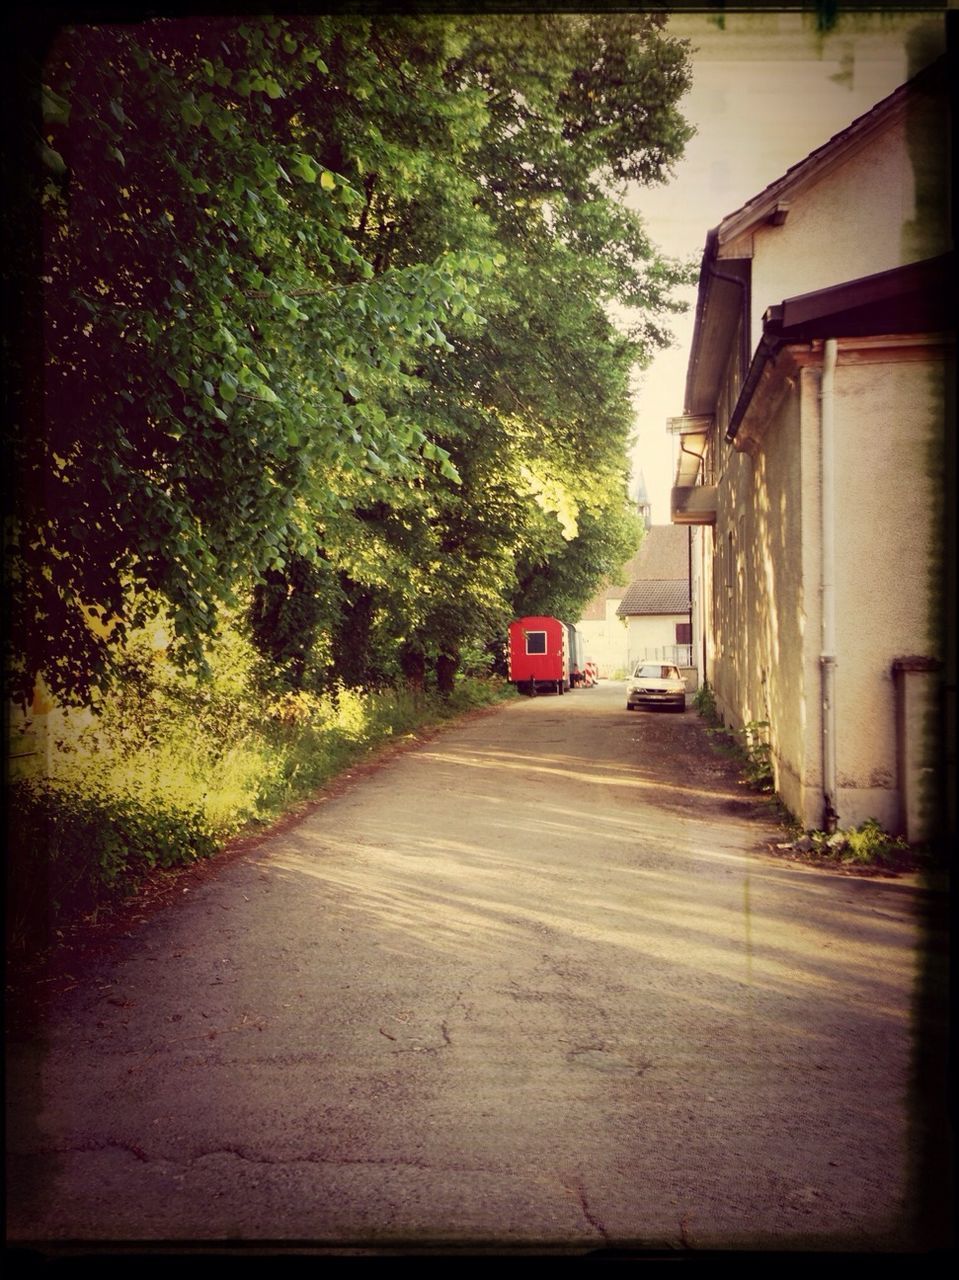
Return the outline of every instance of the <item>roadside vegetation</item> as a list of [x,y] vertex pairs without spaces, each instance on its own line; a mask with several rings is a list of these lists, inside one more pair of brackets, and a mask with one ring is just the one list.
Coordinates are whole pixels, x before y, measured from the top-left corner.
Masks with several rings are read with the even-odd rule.
[[635,554],[643,529],[627,497],[632,375],[670,342],[676,291],[696,270],[659,254],[623,193],[666,180],[691,133],[678,108],[690,82],[688,44],[668,36],[662,16],[640,14],[216,17],[63,26],[40,10],[14,51],[17,81],[10,95],[25,115],[10,128],[17,183],[4,210],[10,262],[8,491],[16,496],[7,529],[7,674],[14,739],[48,725],[40,772],[11,784],[13,923],[94,905],[146,868],[203,857],[250,822],[265,822],[374,744],[501,694],[495,680],[509,619],[538,612],[574,619],[599,582]]
[[410,739],[426,727],[515,695],[511,686],[494,677],[459,675],[449,696],[427,689],[400,688],[267,691],[262,686],[263,659],[235,630],[209,652],[211,672],[204,680],[187,680],[143,638],[126,653],[127,678],[96,716],[62,716],[40,754],[22,757],[8,791],[7,906],[10,945],[15,953],[48,944],[62,925],[123,900],[151,871],[188,865],[217,853],[234,836],[254,833],[351,766],[387,744]]
[[904,840],[888,833],[876,819],[870,818],[859,825],[830,833],[819,830],[805,831],[782,803],[775,791],[770,748],[766,736],[768,722],[752,722],[735,731],[724,726],[718,711],[713,690],[704,681],[693,697],[693,705],[705,722],[715,749],[737,762],[743,782],[752,789],[768,795],[774,800],[780,822],[789,838],[774,845],[774,851],[806,861],[842,866],[854,869],[896,872],[921,868],[927,863],[922,851],[914,849]]
[[852,868],[884,870],[893,872],[920,869],[926,866],[928,861],[920,851],[914,849],[903,839],[891,836],[877,820],[870,818],[858,826],[840,830],[832,834],[817,830],[805,832],[792,823],[792,839],[775,845],[777,850],[806,861],[833,864]]

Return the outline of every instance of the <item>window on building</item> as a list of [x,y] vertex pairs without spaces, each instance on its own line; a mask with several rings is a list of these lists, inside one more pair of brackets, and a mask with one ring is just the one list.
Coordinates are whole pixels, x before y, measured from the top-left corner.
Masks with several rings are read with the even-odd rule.
[[678,623],[675,625],[676,637],[676,645],[682,645],[692,644],[692,628],[690,623]]
[[545,654],[547,651],[546,631],[533,631],[525,633],[527,655]]

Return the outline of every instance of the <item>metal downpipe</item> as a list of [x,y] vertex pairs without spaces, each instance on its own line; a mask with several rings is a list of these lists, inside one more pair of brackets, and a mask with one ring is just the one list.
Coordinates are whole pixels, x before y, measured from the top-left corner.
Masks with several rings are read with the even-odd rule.
[[835,440],[834,417],[834,387],[838,348],[837,339],[827,339],[824,344],[820,394],[821,450],[821,570],[822,644],[820,662],[821,668],[823,794],[823,828],[828,833],[835,833],[839,824],[837,793],[835,674],[836,670],[835,597],[835,485],[834,466]]

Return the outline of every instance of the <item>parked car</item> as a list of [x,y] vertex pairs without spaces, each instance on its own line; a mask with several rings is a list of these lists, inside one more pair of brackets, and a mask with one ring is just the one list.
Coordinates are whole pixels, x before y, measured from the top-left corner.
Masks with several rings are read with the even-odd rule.
[[658,662],[643,662],[637,665],[627,684],[627,710],[632,710],[639,706],[667,706],[684,712],[686,704],[686,688],[683,676],[675,665]]

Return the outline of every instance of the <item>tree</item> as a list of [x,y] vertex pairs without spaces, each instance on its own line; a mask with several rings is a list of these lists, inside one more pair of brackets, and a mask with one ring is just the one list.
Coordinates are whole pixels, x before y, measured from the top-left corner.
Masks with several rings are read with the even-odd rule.
[[[162,608],[185,661],[199,662],[222,607],[252,597],[260,647],[302,680],[307,656],[289,649],[290,590],[352,680],[426,661],[454,663],[461,647],[501,628],[517,598],[518,574],[563,584],[553,600],[571,606],[590,573],[622,543],[628,370],[662,344],[678,267],[660,258],[616,193],[622,181],[662,178],[688,134],[675,106],[688,81],[687,53],[654,16],[548,16],[537,18],[336,18],[174,21],[64,29],[47,61],[44,84],[45,137],[33,171],[43,214],[45,357],[35,415],[26,414],[12,440],[20,499],[11,531],[14,691],[28,699],[38,671],[63,700],[87,700],[109,684],[124,635]],[[639,308],[632,330],[620,333],[606,312],[614,298]]]

